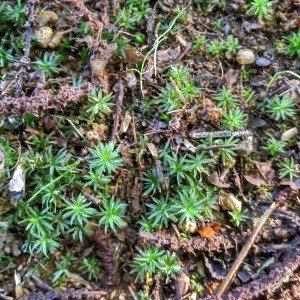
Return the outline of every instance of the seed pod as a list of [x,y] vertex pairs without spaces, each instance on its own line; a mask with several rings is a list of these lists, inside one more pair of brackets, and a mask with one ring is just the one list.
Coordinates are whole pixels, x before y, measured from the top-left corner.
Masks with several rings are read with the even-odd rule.
[[47,10],[44,10],[39,13],[36,19],[39,27],[43,27],[49,23],[56,23],[58,21],[59,17],[55,12]]
[[51,40],[53,36],[53,31],[50,27],[46,26],[42,27],[41,27],[35,30],[35,38],[39,44],[42,48],[47,48],[49,43]]
[[66,32],[60,31],[58,31],[58,32],[54,34],[52,38],[49,42],[48,47],[52,49],[56,48],[61,42],[65,33]]

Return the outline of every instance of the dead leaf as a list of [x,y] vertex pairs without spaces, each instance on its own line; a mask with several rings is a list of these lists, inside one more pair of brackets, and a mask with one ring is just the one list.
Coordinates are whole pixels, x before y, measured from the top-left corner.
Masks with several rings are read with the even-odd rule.
[[156,146],[152,143],[147,143],[147,147],[153,157],[157,157],[158,156],[158,152]]
[[91,75],[91,80],[94,85],[96,85],[101,84],[104,95],[108,94],[109,90],[109,81],[108,83],[109,78],[108,73],[106,70],[107,64],[108,66],[109,61],[113,56],[114,53],[117,48],[118,47],[114,44],[107,44],[103,42],[100,42],[98,46],[94,48],[94,53],[91,57],[90,59]]
[[283,180],[281,181],[280,182],[281,185],[286,185],[290,186],[291,189],[295,190],[299,190],[300,188],[300,178],[297,178],[292,181]]
[[220,188],[229,188],[230,186],[230,184],[222,182],[220,179],[220,178],[217,172],[215,171],[209,175],[208,178],[207,178],[210,183]]
[[136,64],[140,62],[144,59],[144,56],[134,47],[128,47],[124,49],[125,55],[125,62],[129,64]]
[[208,257],[204,255],[204,259],[205,265],[210,274],[212,278],[217,279],[221,279],[225,277],[227,272],[226,270],[226,266],[223,260],[217,257],[212,254],[209,254],[209,257]]
[[255,162],[255,167],[257,168],[252,168],[246,171],[246,173],[244,177],[248,182],[256,186],[266,185],[270,185],[274,176],[275,172],[271,167],[271,162]]
[[217,223],[211,223],[209,224],[208,224],[202,228],[199,229],[198,232],[202,238],[203,237],[206,238],[210,238],[214,236],[216,232],[220,230],[221,226],[221,224]]
[[126,133],[130,124],[131,120],[132,119],[129,111],[127,110],[121,124],[120,129],[121,133]]
[[183,272],[181,272],[177,277],[177,285],[180,295],[180,297],[183,297],[188,291],[190,284],[190,280],[189,276],[188,276]]
[[[174,49],[170,48],[163,50],[161,50],[157,51],[156,56],[156,62],[157,72],[160,72],[160,67],[169,62],[171,62],[176,59],[176,58],[180,53],[180,46],[179,46],[175,48]],[[153,55],[148,61],[145,68],[144,73],[144,77],[147,81],[151,82],[152,80],[152,76],[154,72],[154,60]]]
[[18,164],[15,169],[12,179],[9,181],[8,188],[10,192],[10,196],[11,200],[16,201],[17,201],[21,198],[22,198],[25,192],[25,170],[23,164]]

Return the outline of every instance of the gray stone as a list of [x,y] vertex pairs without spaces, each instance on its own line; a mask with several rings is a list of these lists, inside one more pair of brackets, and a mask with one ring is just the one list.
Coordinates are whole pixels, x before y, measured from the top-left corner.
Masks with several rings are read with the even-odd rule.
[[266,67],[270,65],[271,65],[272,62],[269,60],[263,57],[258,57],[260,58],[257,58],[255,63],[256,63],[257,66],[262,67]]
[[236,57],[237,61],[240,65],[244,65],[253,64],[255,60],[255,55],[253,51],[249,49],[240,49],[238,52]]

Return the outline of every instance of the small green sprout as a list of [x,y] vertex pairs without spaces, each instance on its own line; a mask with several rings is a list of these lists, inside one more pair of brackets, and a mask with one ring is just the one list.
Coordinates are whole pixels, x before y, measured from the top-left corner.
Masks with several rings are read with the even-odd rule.
[[217,40],[213,40],[208,44],[207,49],[208,53],[212,55],[213,57],[217,57],[221,56],[222,53],[225,48],[223,43]]
[[81,266],[79,268],[80,271],[84,274],[88,275],[88,279],[90,280],[95,279],[96,281],[98,277],[100,272],[100,263],[98,259],[93,256],[92,257],[84,258],[83,258],[81,262]]
[[16,5],[12,7],[9,5],[6,6],[6,9],[5,14],[8,20],[9,20],[21,26],[25,24],[26,20],[26,16],[25,14],[26,10],[25,5],[22,5],[21,0],[17,0],[17,4]]
[[118,147],[116,149],[113,142],[110,142],[106,144],[104,144],[100,142],[97,147],[88,149],[92,155],[92,159],[89,162],[89,167],[92,169],[98,169],[98,173],[101,173],[106,172],[110,174],[117,171],[123,164],[123,160],[120,156],[120,151]]
[[206,157],[204,152],[200,152],[202,153],[191,154],[187,154],[185,161],[186,167],[186,169],[193,173],[193,177],[197,177],[197,175],[201,175],[203,173],[207,175],[208,175],[209,171],[208,164],[214,162],[213,160]]
[[146,247],[142,249],[138,247],[136,247],[136,248],[138,252],[134,258],[133,262],[131,266],[132,269],[130,273],[137,273],[136,281],[138,280],[142,280],[146,278],[147,274],[151,276],[152,276],[159,272],[161,268],[161,260],[162,258],[165,254],[165,250],[160,249],[156,248],[150,248]]
[[270,10],[274,2],[275,1],[265,0],[254,0],[248,5],[248,9],[247,13],[251,15],[257,16],[262,19],[262,18],[266,18],[269,16],[270,12]]
[[146,218],[142,216],[141,220],[140,220],[136,223],[140,225],[139,231],[142,232],[152,232],[156,229],[158,229],[158,225],[154,225],[152,219],[151,221],[148,217],[146,220]]
[[82,195],[78,195],[78,196],[75,201],[64,200],[68,206],[64,209],[65,213],[64,213],[63,217],[67,219],[70,219],[70,224],[78,224],[82,226],[88,222],[90,218],[91,218],[96,215],[97,211],[93,208],[90,207],[91,203],[85,203],[86,199]]
[[193,49],[198,50],[198,49],[202,49],[206,42],[205,38],[201,37],[197,37],[199,38],[196,38],[194,42]]
[[113,98],[113,97],[112,93],[109,94],[105,96],[103,96],[102,91],[101,89],[97,91],[97,90],[94,89],[91,94],[88,98],[88,100],[87,104],[85,108],[85,111],[89,118],[93,119],[97,116],[104,118],[104,117],[112,112],[111,108],[114,104],[110,102]]
[[282,120],[286,120],[286,119],[294,116],[295,114],[294,105],[294,101],[288,97],[284,96],[280,99],[281,98],[277,95],[272,98],[274,99],[267,99],[267,103],[266,108],[267,108],[267,112],[270,113],[271,117],[277,121]]
[[229,145],[233,146],[233,148],[225,148],[225,147],[220,149],[220,154],[221,160],[224,166],[232,165],[235,161],[235,159],[236,153],[234,152],[234,146],[237,145],[238,141],[237,139],[234,139],[234,137],[230,137],[230,138],[224,140],[224,142],[220,142],[221,144],[230,146]]
[[222,19],[218,19],[220,20],[217,20],[212,23],[214,31],[215,30],[220,30],[222,27]]
[[228,213],[231,215],[231,222],[237,227],[239,227],[241,222],[245,221],[245,220],[249,219],[249,218],[246,211],[238,210],[234,210],[231,212]]
[[[53,253],[55,252],[60,248],[61,244],[59,241],[55,240],[56,236],[49,233],[50,234],[42,235],[32,235],[34,238],[34,242],[28,247],[29,249],[29,253],[33,254],[35,249],[37,253],[42,253],[46,256],[48,257],[48,253],[54,254]],[[26,248],[26,242],[23,246],[23,248]]]
[[162,257],[161,264],[162,262],[162,267],[159,273],[160,273],[162,277],[166,277],[166,283],[168,283],[169,282],[171,278],[176,279],[178,274],[182,272],[181,268],[178,264],[176,255],[174,252],[170,255],[168,252]]
[[234,109],[236,110],[228,110],[228,112],[225,112],[223,116],[222,123],[224,129],[234,130],[238,129],[237,130],[241,129],[245,126],[246,122],[246,114],[244,113],[239,109]]
[[158,176],[156,171],[154,168],[147,172],[143,172],[143,176],[144,177],[140,178],[143,183],[144,181],[144,193],[142,194],[147,195],[152,194],[152,195],[158,192],[161,192],[161,181]]
[[240,46],[238,38],[235,38],[231,35],[229,35],[226,40],[225,42],[224,49],[225,47],[225,52],[228,53],[232,54],[236,54],[237,50],[242,46]]
[[287,44],[283,47],[286,53],[291,56],[295,56],[299,58],[300,58],[300,31],[299,29],[297,33],[294,33],[284,38],[287,42]]
[[185,226],[186,231],[188,231],[190,227],[190,226],[195,227],[197,226],[197,219],[202,220],[203,220],[203,217],[201,213],[203,209],[203,204],[204,200],[197,196],[197,194],[193,191],[182,190],[184,191],[180,192],[179,193],[179,198],[174,199],[172,207],[173,207],[175,215],[178,215],[179,219],[179,225],[180,225],[184,224]]
[[72,274],[71,273],[69,270],[72,265],[72,261],[73,262],[77,259],[73,256],[72,256],[70,251],[68,251],[66,255],[61,257],[61,259],[60,261],[55,263],[57,270],[53,275],[54,275],[52,282],[56,282],[60,277],[64,276],[68,277]]
[[283,178],[288,177],[290,181],[294,180],[292,179],[298,176],[299,172],[299,165],[295,164],[294,159],[292,158],[285,158],[283,161],[278,164],[279,170],[279,178]]
[[22,223],[26,223],[27,224],[26,229],[26,231],[33,235],[41,236],[46,234],[52,231],[53,229],[52,225],[51,225],[49,216],[47,213],[48,209],[45,209],[41,212],[38,211],[37,208],[28,207],[27,218],[20,222],[22,225]]
[[217,106],[223,108],[224,110],[237,107],[238,101],[238,100],[236,95],[232,94],[232,91],[224,86],[223,86],[220,94],[214,97],[213,99],[216,101],[217,101]]
[[34,62],[36,70],[43,71],[46,77],[53,77],[55,72],[56,73],[59,72],[61,70],[58,66],[57,68],[59,61],[59,56],[53,52],[49,55],[49,53],[47,52],[45,52],[43,58],[41,59],[39,59]]
[[181,269],[177,263],[177,258],[174,252],[172,255],[164,250],[152,247],[146,247],[142,249],[136,246],[138,253],[134,258],[133,262],[130,267],[132,268],[131,273],[137,273],[136,281],[146,279],[147,275],[153,277],[155,276],[157,278],[166,277],[166,282],[168,283],[171,277],[175,279],[177,274],[181,273]]
[[168,172],[168,176],[172,176],[172,175],[176,176],[177,183],[179,184],[183,181],[182,180],[187,178],[188,176],[187,171],[187,167],[185,163],[186,159],[185,155],[179,158],[174,155],[170,161],[168,162],[170,167],[170,171]]
[[98,214],[99,218],[100,216],[99,225],[104,225],[104,229],[105,233],[110,229],[114,231],[116,234],[116,228],[122,228],[126,226],[126,222],[124,221],[125,215],[125,211],[127,206],[125,203],[121,203],[119,200],[115,200],[114,196],[110,197],[112,198],[106,199],[104,200],[103,205],[100,212]]
[[104,176],[102,172],[98,169],[98,168],[94,170],[90,170],[88,174],[84,175],[83,178],[88,181],[84,184],[84,187],[90,187],[95,191],[105,188],[105,187],[111,180],[111,178],[107,176]]
[[262,147],[266,150],[267,150],[270,155],[273,156],[279,153],[283,153],[285,152],[283,148],[287,145],[287,143],[283,141],[277,140],[272,136],[269,136],[265,147]]
[[153,222],[153,226],[157,227],[160,229],[164,227],[167,228],[170,220],[176,222],[176,218],[175,218],[172,206],[172,204],[168,197],[161,196],[160,199],[154,198],[152,198],[154,203],[150,203],[146,204],[150,209],[150,211],[148,214],[148,218]]

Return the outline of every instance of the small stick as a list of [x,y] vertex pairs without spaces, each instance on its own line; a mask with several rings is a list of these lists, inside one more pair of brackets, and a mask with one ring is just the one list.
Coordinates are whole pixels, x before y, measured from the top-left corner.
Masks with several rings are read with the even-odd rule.
[[38,287],[45,291],[54,291],[54,290],[51,286],[46,283],[39,277],[35,275],[31,275],[30,277],[32,278]]
[[217,291],[216,296],[218,297],[222,297],[222,296],[231,283],[236,273],[246,257],[255,240],[261,229],[270,215],[279,205],[279,203],[274,201],[266,211],[261,217],[254,229],[248,240],[242,249],[240,253],[236,259],[230,270],[219,289]]
[[207,138],[211,136],[214,138],[234,137],[239,137],[252,136],[252,132],[248,130],[240,131],[236,131],[224,130],[226,131],[222,131],[204,132],[199,132],[195,131],[190,133],[190,137],[193,138],[199,139],[203,139]]
[[237,146],[235,145],[227,145],[223,144],[225,145],[215,145],[204,147],[196,147],[196,150],[199,151],[213,150],[216,149],[230,148],[234,148]]
[[170,80],[173,87],[176,91],[178,94],[180,98],[183,103],[187,103],[187,101],[180,90],[175,82],[172,78],[171,76],[170,79]]
[[116,111],[115,116],[112,133],[110,140],[115,143],[117,132],[119,125],[120,113],[121,115],[123,101],[124,95],[124,87],[123,82],[120,77],[118,85],[119,87],[119,93],[116,102]]

